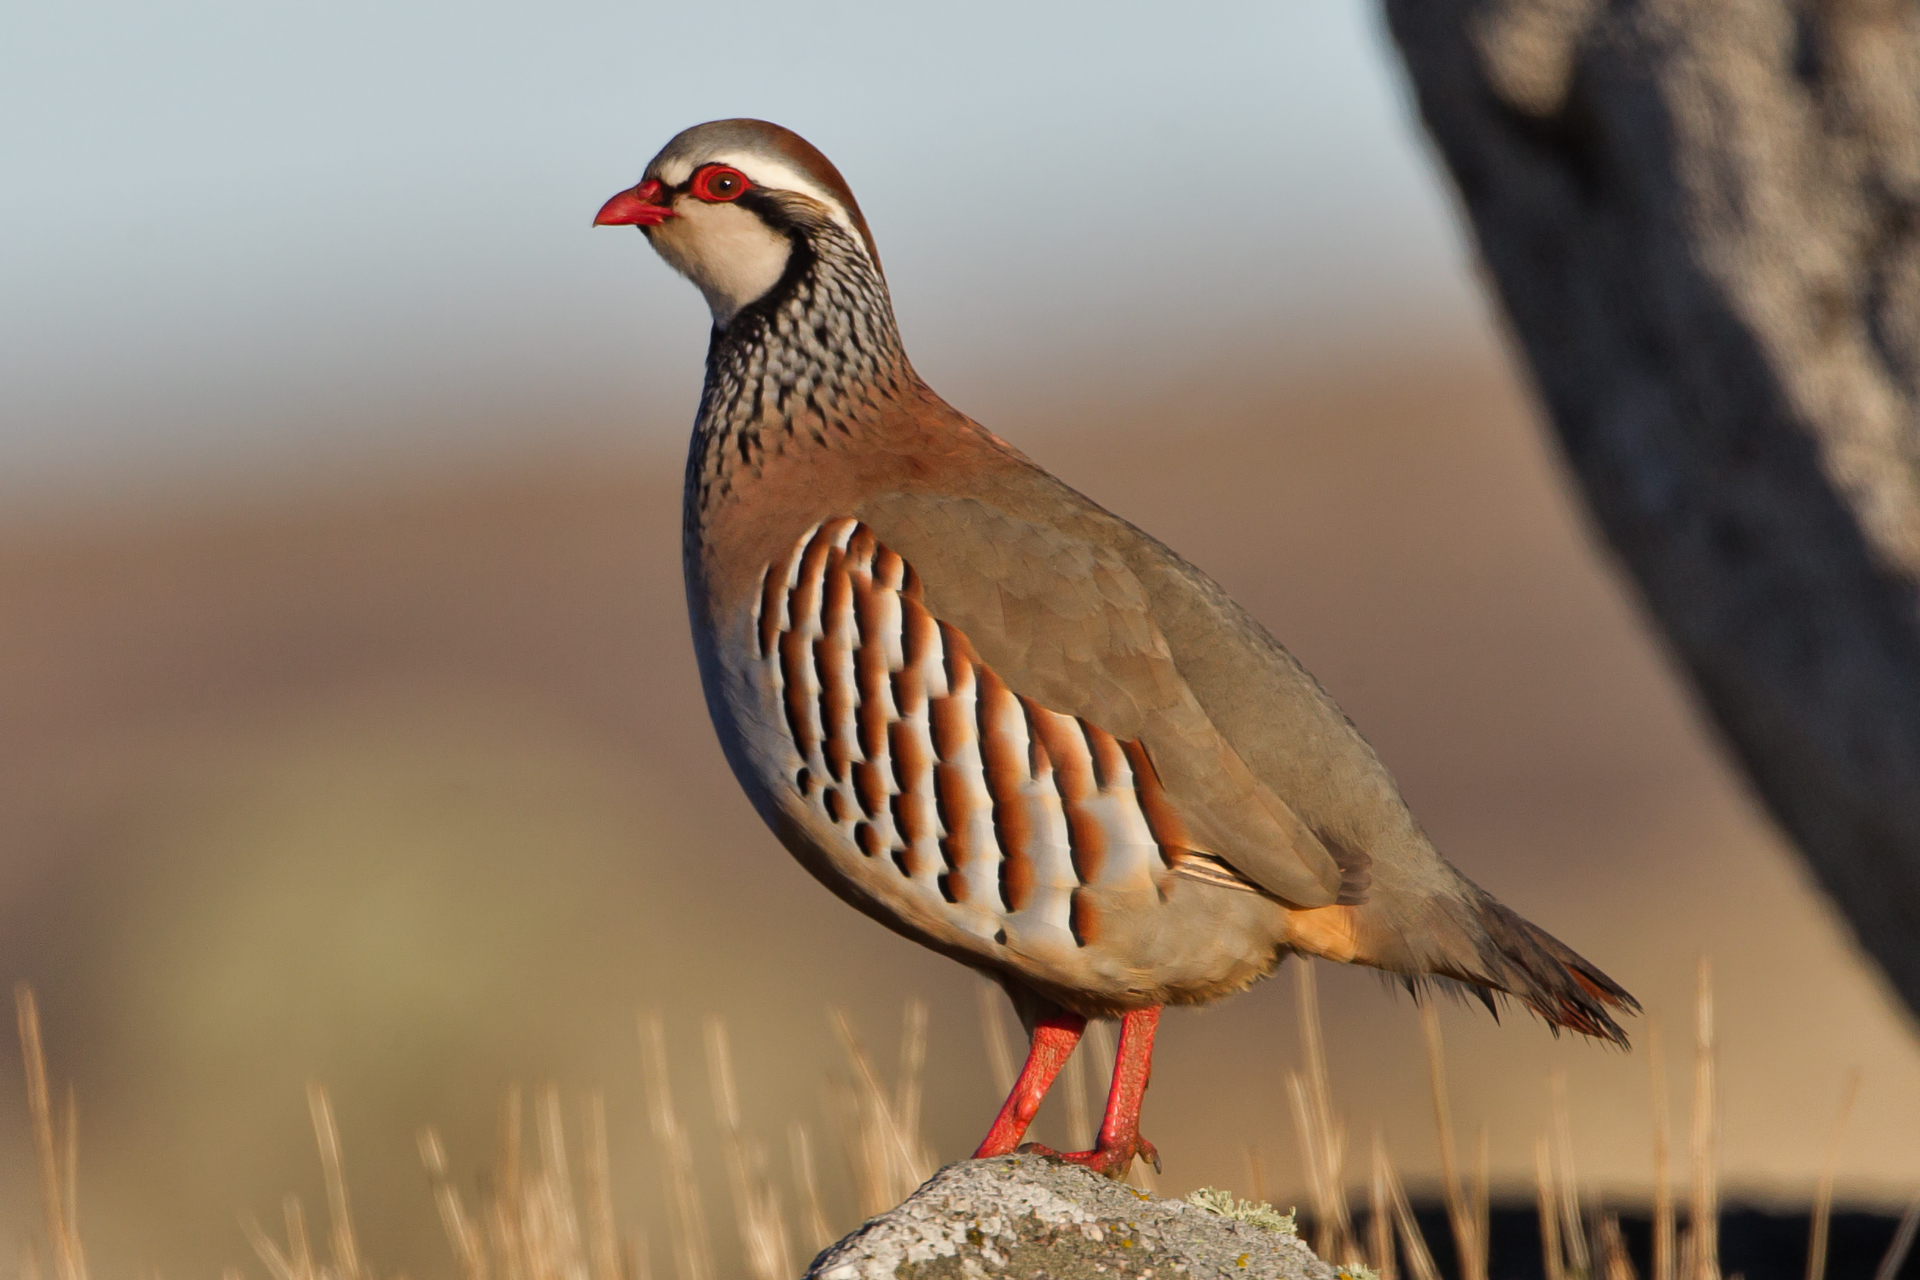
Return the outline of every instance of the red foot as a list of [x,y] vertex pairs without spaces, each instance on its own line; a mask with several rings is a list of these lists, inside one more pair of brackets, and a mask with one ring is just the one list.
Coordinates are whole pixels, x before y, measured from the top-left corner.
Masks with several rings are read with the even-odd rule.
[[1062,1154],[1039,1144],[1019,1144],[1051,1083],[1083,1033],[1086,1020],[1070,1013],[1047,1019],[1036,1025],[1026,1065],[975,1158],[1003,1155],[1016,1149],[1077,1163],[1111,1178],[1123,1178],[1136,1156],[1146,1159],[1158,1173],[1160,1164],[1156,1149],[1138,1132],[1139,1112],[1151,1072],[1151,1055],[1160,1009],[1153,1007],[1124,1015],[1107,1107],[1094,1151]]
[[1084,1166],[1094,1172],[1115,1180],[1124,1179],[1136,1157],[1144,1159],[1158,1174],[1161,1170],[1160,1161],[1155,1146],[1136,1131],[1130,1138],[1111,1146],[1101,1144],[1089,1152],[1060,1152],[1038,1143],[1026,1143],[1017,1148],[1021,1154],[1034,1154]]

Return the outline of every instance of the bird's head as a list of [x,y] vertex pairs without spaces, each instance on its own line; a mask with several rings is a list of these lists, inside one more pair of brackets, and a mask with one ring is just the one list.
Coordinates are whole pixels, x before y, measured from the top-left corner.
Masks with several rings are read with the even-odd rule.
[[840,173],[824,155],[797,134],[778,125],[751,119],[730,119],[693,126],[673,138],[648,165],[639,184],[610,198],[595,217],[595,225],[638,225],[661,256],[699,288],[711,307],[716,325],[724,328],[740,311],[768,295],[786,278],[798,255],[814,261],[828,238],[865,257],[877,279],[879,259],[860,209]]

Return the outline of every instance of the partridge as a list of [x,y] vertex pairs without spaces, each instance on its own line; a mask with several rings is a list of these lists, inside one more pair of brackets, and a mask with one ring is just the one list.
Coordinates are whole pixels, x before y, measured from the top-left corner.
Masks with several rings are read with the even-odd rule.
[[1550,1024],[1625,1045],[1610,1010],[1638,1010],[1633,998],[1592,964],[1464,878],[1427,840],[1376,753],[1296,659],[1210,578],[1152,537],[1086,498],[938,397],[913,370],[902,345],[874,241],[848,184],[824,155],[789,129],[738,118],[684,130],[596,215],[596,225],[632,225],[707,298],[714,323],[685,475],[683,557],[692,628],[708,709],[729,763],[760,815],[794,856],[834,893],[891,929],[989,975],[1005,987],[1032,1038],[1027,1062],[977,1155],[1012,1152],[1090,1017],[1121,1020],[1117,1062],[1096,1149],[1064,1156],[1116,1177],[1138,1156],[1159,1162],[1137,1126],[1161,1007],[1204,1003],[1248,987],[1292,952],[1386,970],[1418,993],[1432,980],[1462,984],[1497,1014],[1496,997],[1511,995]]

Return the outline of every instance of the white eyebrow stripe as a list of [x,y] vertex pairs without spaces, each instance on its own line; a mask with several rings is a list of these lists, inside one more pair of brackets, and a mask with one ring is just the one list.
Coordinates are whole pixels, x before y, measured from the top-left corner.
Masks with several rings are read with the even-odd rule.
[[696,169],[711,164],[724,164],[740,169],[754,185],[802,194],[823,205],[833,219],[864,252],[866,248],[865,239],[838,198],[801,170],[776,158],[753,152],[727,151],[709,155],[697,163],[677,158],[663,165],[658,172],[658,179],[667,187],[677,187],[686,182]]

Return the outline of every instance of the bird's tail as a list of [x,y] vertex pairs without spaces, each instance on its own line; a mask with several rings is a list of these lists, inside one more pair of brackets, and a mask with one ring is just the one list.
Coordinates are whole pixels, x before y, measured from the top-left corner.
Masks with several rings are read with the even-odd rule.
[[1565,1028],[1628,1048],[1628,1038],[1609,1010],[1639,1013],[1639,1003],[1602,971],[1554,937],[1494,899],[1442,861],[1443,880],[1397,891],[1377,884],[1365,902],[1290,911],[1288,944],[1295,951],[1377,968],[1404,984],[1417,999],[1427,987],[1439,985],[1478,999],[1498,1018],[1502,995],[1520,1001],[1555,1029]]
[[1473,918],[1472,960],[1463,965],[1453,956],[1431,960],[1433,976],[1463,983],[1497,1015],[1496,992],[1516,998],[1556,1029],[1565,1028],[1628,1048],[1628,1037],[1609,1012],[1639,1013],[1639,1003],[1607,975],[1563,943],[1469,883],[1469,909]]

